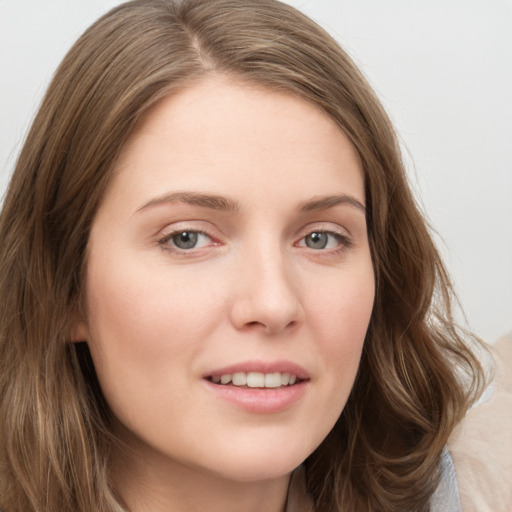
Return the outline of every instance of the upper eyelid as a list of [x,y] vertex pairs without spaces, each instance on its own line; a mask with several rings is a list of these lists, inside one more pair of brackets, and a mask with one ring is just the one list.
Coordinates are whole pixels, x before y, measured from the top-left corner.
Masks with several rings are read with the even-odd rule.
[[185,232],[191,232],[199,234],[207,237],[214,242],[215,238],[214,236],[205,230],[196,228],[189,228],[183,227],[185,228],[172,229],[165,233],[161,233],[156,237],[159,242],[164,241],[170,240],[173,236],[178,235]]
[[187,231],[191,231],[201,233],[211,237],[215,237],[214,231],[217,232],[219,231],[208,221],[196,219],[191,219],[189,220],[183,220],[170,223],[161,228],[154,234],[153,238],[157,239],[160,238],[177,233]]
[[[190,231],[203,234],[214,240],[220,242],[225,241],[226,235],[222,230],[218,228],[209,221],[200,219],[190,219],[186,220],[182,220],[170,223],[157,231],[152,237],[156,241],[167,239],[180,232]],[[331,233],[346,238],[352,238],[352,234],[348,228],[336,222],[330,221],[314,221],[303,226],[295,231],[295,235],[290,233],[291,237],[295,239],[294,243],[311,233],[316,231],[320,232]]]
[[348,237],[353,237],[349,229],[335,222],[329,221],[319,221],[317,222],[313,222],[308,224],[299,230],[296,236],[301,237],[308,236],[306,235],[316,231],[321,232],[339,234],[337,235]]

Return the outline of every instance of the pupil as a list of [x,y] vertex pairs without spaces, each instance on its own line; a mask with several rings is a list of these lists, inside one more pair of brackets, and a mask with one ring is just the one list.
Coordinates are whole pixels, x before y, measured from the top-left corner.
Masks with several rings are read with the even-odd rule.
[[197,242],[198,234],[193,232],[182,232],[172,237],[174,245],[181,249],[189,249],[195,246]]
[[328,241],[328,237],[326,233],[314,232],[309,235],[306,239],[306,245],[311,248],[316,249],[322,249],[326,247]]

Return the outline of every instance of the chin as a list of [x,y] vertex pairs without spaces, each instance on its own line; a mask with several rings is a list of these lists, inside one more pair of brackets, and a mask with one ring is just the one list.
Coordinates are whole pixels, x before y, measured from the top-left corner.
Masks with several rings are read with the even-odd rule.
[[263,449],[256,446],[250,450],[227,452],[233,454],[223,457],[222,463],[216,465],[216,472],[221,476],[232,481],[245,482],[252,482],[276,479],[282,477],[287,476],[301,464],[306,459],[310,452],[303,449],[291,450],[286,449],[284,443],[279,448]]
[[285,464],[281,463],[275,464],[275,460],[274,462],[264,465],[260,463],[254,464],[241,464],[234,467],[227,468],[218,475],[225,479],[236,482],[244,483],[259,482],[278,479],[284,477],[288,477],[303,461]]

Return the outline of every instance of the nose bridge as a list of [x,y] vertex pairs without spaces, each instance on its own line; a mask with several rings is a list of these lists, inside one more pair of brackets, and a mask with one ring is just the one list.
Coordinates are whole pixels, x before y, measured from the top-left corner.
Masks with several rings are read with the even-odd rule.
[[294,278],[293,267],[286,257],[286,254],[278,240],[273,240],[268,236],[247,247],[240,256],[241,261],[240,268],[241,274],[237,280],[237,288],[236,299],[233,305],[233,319],[238,328],[246,326],[263,328],[268,333],[276,333],[296,323],[300,320],[301,305],[297,287],[297,282]]

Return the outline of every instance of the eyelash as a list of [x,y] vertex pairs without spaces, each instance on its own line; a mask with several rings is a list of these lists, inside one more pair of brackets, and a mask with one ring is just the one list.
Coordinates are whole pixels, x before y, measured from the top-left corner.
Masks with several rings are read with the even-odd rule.
[[[352,240],[346,235],[333,230],[321,229],[312,229],[302,237],[293,245],[297,247],[303,247],[317,253],[328,253],[332,255],[345,251],[353,246]],[[218,242],[214,242],[214,238],[204,231],[197,229],[188,229],[179,229],[167,234],[157,241],[164,251],[165,250],[184,255],[189,254],[196,250],[204,248],[194,246],[187,249],[178,247],[169,243],[176,237],[185,234],[199,236],[208,238],[211,242],[207,245],[222,245]],[[307,246],[305,240],[312,235],[323,235],[325,234],[335,239],[338,246],[333,248],[327,248],[323,247],[315,249]],[[327,240],[327,245],[330,243]]]
[[[351,239],[346,235],[333,230],[321,229],[313,229],[301,238],[295,245],[302,247],[306,247],[316,252],[329,252],[329,254],[336,254],[342,251],[344,251],[352,247],[353,243]],[[337,243],[337,247],[328,249],[323,248],[317,249],[311,247],[307,247],[307,245],[298,245],[304,241],[304,244],[306,244],[305,240],[313,235],[327,235],[335,239]]]

